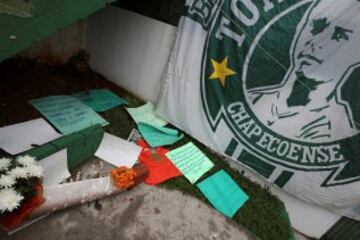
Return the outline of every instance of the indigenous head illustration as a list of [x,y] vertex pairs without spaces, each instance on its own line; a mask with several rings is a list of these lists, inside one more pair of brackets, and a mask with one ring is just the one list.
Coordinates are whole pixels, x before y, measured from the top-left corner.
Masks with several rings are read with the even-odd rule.
[[252,110],[263,123],[276,132],[289,138],[311,142],[323,142],[337,140],[352,136],[358,133],[357,124],[353,117],[353,112],[347,102],[342,99],[341,88],[356,68],[360,66],[360,0],[318,0],[313,3],[300,22],[290,50],[291,65],[280,84],[254,89],[249,89]]

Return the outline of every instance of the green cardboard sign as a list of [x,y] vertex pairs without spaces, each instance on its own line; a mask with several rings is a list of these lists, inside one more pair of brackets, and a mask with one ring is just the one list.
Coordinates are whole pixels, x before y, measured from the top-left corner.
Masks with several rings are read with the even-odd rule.
[[67,148],[68,160],[68,165],[70,170],[72,170],[81,164],[86,160],[93,157],[100,144],[103,137],[104,131],[100,125],[95,125],[78,132],[67,135],[28,151],[24,154],[28,154],[39,160],[51,155],[63,149]]

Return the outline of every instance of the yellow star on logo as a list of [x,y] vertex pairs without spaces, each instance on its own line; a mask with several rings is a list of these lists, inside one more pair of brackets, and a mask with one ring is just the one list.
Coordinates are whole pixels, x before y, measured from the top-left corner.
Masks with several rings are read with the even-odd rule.
[[209,79],[219,79],[223,87],[225,86],[225,81],[227,76],[234,75],[237,73],[233,71],[227,67],[228,59],[228,57],[225,57],[223,61],[220,63],[212,59],[211,60],[212,66],[213,64],[214,71],[211,75]]

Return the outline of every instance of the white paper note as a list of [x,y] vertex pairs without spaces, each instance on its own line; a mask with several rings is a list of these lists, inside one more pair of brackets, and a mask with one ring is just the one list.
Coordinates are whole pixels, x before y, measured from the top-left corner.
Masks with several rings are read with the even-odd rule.
[[43,144],[49,142],[62,136],[53,129],[51,125],[47,123],[43,118],[37,119],[12,125],[3,127],[0,128],[0,148],[13,155],[26,151],[33,148],[34,146]]
[[43,159],[39,161],[39,165],[43,168],[44,172],[43,173],[43,184],[44,186],[48,186],[55,185],[60,183],[66,179],[71,176],[71,175],[68,169],[67,160],[67,149],[64,149]]
[[135,164],[142,149],[138,146],[113,135],[105,133],[102,141],[95,155],[105,161],[118,167],[125,166],[131,168]]

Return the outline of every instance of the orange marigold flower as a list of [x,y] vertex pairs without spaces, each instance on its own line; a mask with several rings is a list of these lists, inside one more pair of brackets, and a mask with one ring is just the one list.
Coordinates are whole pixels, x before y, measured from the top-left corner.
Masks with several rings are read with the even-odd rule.
[[114,183],[115,186],[120,189],[127,189],[133,185],[135,183],[136,171],[130,168],[124,167],[121,167],[114,169],[111,171],[111,175],[113,179]]

